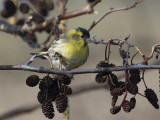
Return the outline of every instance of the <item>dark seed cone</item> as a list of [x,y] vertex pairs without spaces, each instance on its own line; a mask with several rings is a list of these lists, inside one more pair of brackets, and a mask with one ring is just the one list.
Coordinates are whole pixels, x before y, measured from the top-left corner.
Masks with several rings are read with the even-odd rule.
[[107,75],[104,73],[98,73],[95,78],[96,82],[98,83],[102,83],[106,82],[107,78]]
[[29,9],[29,5],[27,3],[23,3],[19,5],[21,6],[19,8],[22,13],[28,13],[30,8]]
[[89,4],[90,3],[91,3],[95,1],[96,0],[87,0]]
[[130,100],[131,109],[134,109],[136,104],[136,100],[133,96]]
[[4,8],[1,13],[1,16],[5,18],[7,18],[13,16],[16,12],[16,7],[14,3],[10,0],[4,0]]
[[144,92],[145,92],[145,95],[148,100],[155,108],[155,109],[159,109],[158,100],[156,93],[151,89],[147,88]]
[[121,88],[115,88],[111,90],[110,94],[113,96],[120,96],[124,93],[123,92]]
[[40,90],[44,91],[50,87],[56,88],[57,89],[58,88],[58,84],[57,79],[54,79],[54,80],[50,77],[49,76],[45,76],[40,82],[39,87]]
[[37,100],[40,101],[38,102],[42,104],[45,100],[46,102],[46,92],[44,91],[39,91],[38,93]]
[[[96,68],[105,67],[114,67],[115,65],[111,63],[112,64],[110,64],[105,61],[101,61],[97,64]],[[112,72],[105,72],[106,74],[110,74]]]
[[39,82],[40,80],[38,76],[36,75],[33,75],[29,76],[26,80],[26,84],[31,87],[32,87],[36,86]]
[[53,83],[52,84],[48,86],[47,91],[47,100],[50,101],[55,101],[56,98],[59,93],[58,85],[57,81],[53,81]]
[[59,113],[63,113],[66,109],[67,108],[68,100],[66,96],[64,95],[58,95],[55,102],[56,102],[56,107],[59,112]]
[[31,43],[37,43],[37,38],[35,34],[33,33],[27,33],[23,36],[27,38],[25,39],[27,39],[31,41]]
[[111,104],[113,108],[115,106],[118,99],[118,96],[113,96],[112,99],[112,103]]
[[105,61],[101,61],[97,64],[96,68],[105,67],[114,67],[115,65],[111,63],[112,64],[110,64]]
[[59,81],[60,81],[60,83],[67,85],[69,85],[71,82],[71,78],[69,76],[65,75],[59,75],[57,76]]
[[125,82],[121,81],[118,82],[116,87],[117,87],[121,88],[124,93],[125,91]]
[[37,8],[37,11],[40,11],[38,12],[44,16],[47,16],[48,14],[47,9],[47,5],[45,0],[30,0],[30,1],[33,5],[35,8],[36,10]]
[[55,78],[54,80],[50,77],[49,76],[45,76],[41,82],[40,81],[39,88],[40,90],[46,92],[46,98],[45,99],[50,102],[55,101],[56,98],[59,93],[58,84],[57,80]]
[[124,99],[122,106],[124,111],[126,112],[130,112],[131,110],[131,105],[129,101],[125,100]]
[[114,106],[114,107],[110,109],[111,114],[116,114],[121,110],[121,106]]
[[127,84],[127,91],[133,95],[136,95],[138,92],[138,86],[134,83],[131,82]]
[[35,13],[32,14],[33,20],[36,24],[42,24],[40,23],[44,22],[44,18],[41,16]]
[[40,81],[39,85],[39,89],[42,91],[45,91],[47,88],[47,86],[45,82],[44,81]]
[[63,85],[59,88],[61,89],[59,90],[61,94],[68,95],[72,94],[72,90],[69,86]]
[[134,69],[129,71],[130,75],[129,77],[129,81],[134,83],[137,84],[141,81],[140,75],[140,71],[138,69]]
[[43,15],[45,18],[48,14],[48,11],[44,9],[43,9],[39,11],[41,15]]
[[24,19],[19,19],[16,23],[16,25],[24,25],[25,21]]
[[118,80],[117,76],[114,74],[112,73],[108,75],[108,85],[111,87],[109,88],[116,87],[117,86]]
[[53,83],[53,79],[49,76],[48,75],[44,77],[43,76],[43,80],[46,85],[47,86],[52,84]]
[[7,10],[3,9],[2,11],[1,9],[1,15],[3,18],[7,18],[11,16],[10,15]]
[[52,119],[54,116],[54,110],[53,106],[51,102],[45,101],[44,103],[43,101],[42,107],[42,111],[45,116],[50,119]]

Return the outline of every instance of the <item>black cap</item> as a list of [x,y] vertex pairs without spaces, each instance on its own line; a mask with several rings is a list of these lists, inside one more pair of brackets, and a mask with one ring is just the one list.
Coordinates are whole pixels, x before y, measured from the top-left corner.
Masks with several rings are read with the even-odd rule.
[[86,29],[79,27],[78,28],[83,34],[85,36],[89,38],[90,38],[90,34],[89,33]]

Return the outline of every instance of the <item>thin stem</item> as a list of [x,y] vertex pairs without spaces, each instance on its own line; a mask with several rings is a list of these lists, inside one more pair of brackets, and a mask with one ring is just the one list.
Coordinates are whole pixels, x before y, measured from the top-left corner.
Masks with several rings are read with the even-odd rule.
[[147,90],[147,86],[144,79],[145,68],[142,73],[142,79],[144,84]]
[[125,70],[125,92],[124,97],[121,104],[121,107],[123,103],[127,96],[127,92],[128,94],[127,89],[128,77],[128,70]]
[[133,64],[133,60],[134,58],[139,52],[138,51],[132,56],[131,61],[131,66]]
[[146,96],[142,95],[144,94],[138,93],[136,94],[140,94],[139,95],[146,98]]
[[108,61],[107,56],[108,43],[107,42],[105,49],[105,61]]
[[46,47],[47,44],[50,40],[53,34],[53,31],[51,30],[48,37],[47,38],[42,44]]
[[108,48],[107,52],[108,50],[107,56],[108,54],[107,59],[107,63],[109,63],[109,59],[111,51],[110,50],[110,40],[108,43]]
[[137,46],[134,46],[136,49],[140,54],[144,60],[146,59],[145,55],[141,52]]
[[41,54],[34,54],[30,59],[30,60],[25,63],[23,64],[27,66],[28,66],[33,62],[35,58],[49,54],[47,53],[49,52],[45,52]]

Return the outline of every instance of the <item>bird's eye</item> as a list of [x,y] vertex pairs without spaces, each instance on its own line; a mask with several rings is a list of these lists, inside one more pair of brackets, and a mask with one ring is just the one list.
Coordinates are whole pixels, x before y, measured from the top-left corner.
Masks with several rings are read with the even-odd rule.
[[84,38],[84,35],[81,35],[81,38]]

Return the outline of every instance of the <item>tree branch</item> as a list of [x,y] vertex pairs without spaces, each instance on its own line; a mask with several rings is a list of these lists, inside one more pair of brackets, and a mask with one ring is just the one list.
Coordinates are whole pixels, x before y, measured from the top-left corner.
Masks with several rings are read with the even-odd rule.
[[[56,17],[54,17],[46,21],[41,24],[30,26],[31,27],[27,26],[28,27],[24,26],[12,25],[2,20],[0,20],[0,31],[6,32],[9,33],[19,34],[20,33],[34,31],[34,32],[37,31],[43,30],[47,27],[52,24],[52,23]],[[95,0],[94,2],[89,4],[85,7],[79,10],[76,10],[72,12],[66,13],[63,15],[59,16],[59,20],[67,19],[72,18],[78,16],[84,15],[85,14],[92,13],[93,11],[93,7],[101,1],[102,0]]]
[[56,74],[72,74],[72,75],[76,74],[80,74],[95,73],[103,72],[116,71],[121,71],[135,69],[160,69],[160,65],[145,65],[141,64],[131,65],[126,67],[122,66],[110,67],[105,68],[101,68],[85,69],[78,70],[64,71],[57,71],[55,70],[42,67],[34,67],[25,65],[21,64],[23,65],[0,65],[0,70],[20,70],[29,71],[41,73]]
[[136,0],[134,4],[128,7],[129,6],[126,7],[114,9],[112,8],[108,10],[101,16],[96,20],[94,21],[93,22],[90,26],[88,30],[89,31],[95,27],[100,21],[108,15],[114,12],[128,10],[134,8],[140,3],[145,0]]
[[[40,108],[41,105],[37,102],[36,103],[30,102],[12,109],[0,115],[0,120],[3,120],[13,117],[30,112],[37,110],[39,108]],[[108,83],[107,85],[107,83],[102,84],[98,84],[94,82],[91,82],[89,83],[76,86],[74,86],[72,87],[73,93],[70,95],[73,96],[89,91],[93,91],[94,90],[107,88]],[[118,75],[118,79],[120,79],[124,78],[124,73]],[[156,64],[156,65],[160,64],[160,61],[155,61],[151,64]],[[148,72],[147,70],[146,72]]]

